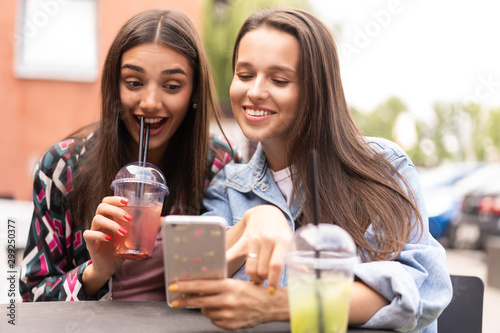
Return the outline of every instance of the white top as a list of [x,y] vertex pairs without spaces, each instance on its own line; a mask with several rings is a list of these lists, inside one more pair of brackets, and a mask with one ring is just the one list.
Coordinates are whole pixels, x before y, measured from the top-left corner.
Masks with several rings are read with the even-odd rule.
[[290,167],[275,172],[271,170],[273,177],[279,188],[281,192],[286,200],[288,206],[291,207],[293,203],[292,201],[293,193],[293,185],[292,183]]

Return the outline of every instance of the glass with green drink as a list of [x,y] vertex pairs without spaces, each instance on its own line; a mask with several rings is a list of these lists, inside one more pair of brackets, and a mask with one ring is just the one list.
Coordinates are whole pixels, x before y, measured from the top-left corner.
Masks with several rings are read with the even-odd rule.
[[303,227],[296,233],[292,247],[287,256],[287,273],[291,326],[292,333],[318,332],[323,333],[345,333],[347,329],[350,292],[353,280],[353,268],[359,261],[356,252],[356,247],[350,235],[340,227],[330,224],[322,224],[314,225],[310,224]]

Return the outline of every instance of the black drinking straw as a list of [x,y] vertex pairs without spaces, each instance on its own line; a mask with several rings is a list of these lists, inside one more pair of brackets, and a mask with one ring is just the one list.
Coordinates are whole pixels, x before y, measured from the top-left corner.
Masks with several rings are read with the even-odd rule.
[[144,143],[143,161],[142,159],[144,166],[147,161],[148,147],[149,143],[150,125],[150,123],[146,123],[146,129]]
[[[148,149],[149,141],[150,123],[145,123],[145,118],[141,116],[140,125],[139,148],[139,153],[138,160],[140,166],[144,167],[146,166]],[[145,184],[142,181],[137,184],[136,196],[139,198],[143,196]],[[138,254],[140,251],[140,241],[142,237],[142,230],[138,229],[136,232],[136,250]],[[140,209],[135,211],[136,218],[140,217]],[[144,129],[144,125],[146,125],[145,132]]]
[[319,203],[318,186],[319,182],[318,175],[317,156],[317,152],[314,148],[310,153],[310,157],[309,170],[310,178],[309,178],[311,190],[312,197],[313,211],[313,222],[316,226],[319,224],[320,216],[320,207]]
[[[311,196],[313,219],[313,224],[318,227],[320,219],[320,206],[318,190],[319,179],[318,178],[317,151],[314,149],[312,149],[309,155],[309,182],[312,198]],[[315,288],[316,292],[316,296],[318,304],[318,328],[320,333],[324,332],[322,298],[318,288]],[[317,280],[321,279],[321,270],[317,268],[315,270]],[[320,251],[315,248],[315,258],[320,258]]]
[[[139,148],[139,154],[138,158],[139,164],[144,168],[147,161],[148,146],[149,144],[150,122],[145,124],[145,118],[141,117],[140,125]],[[141,182],[136,193],[138,198],[143,195],[144,188],[144,184]],[[144,128],[144,124],[145,125],[145,131]]]
[[138,161],[141,162],[143,158],[143,148],[144,134],[144,130],[145,118],[143,117],[141,117],[140,122],[140,126],[139,145],[139,150]]

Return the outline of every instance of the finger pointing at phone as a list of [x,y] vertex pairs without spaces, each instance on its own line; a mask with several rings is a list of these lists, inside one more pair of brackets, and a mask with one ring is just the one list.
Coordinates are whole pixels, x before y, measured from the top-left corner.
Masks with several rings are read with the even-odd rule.
[[285,256],[293,236],[291,230],[283,213],[277,207],[270,205],[261,205],[252,208],[246,211],[242,219],[232,228],[227,231],[228,235],[228,239],[236,239],[233,243],[229,242],[230,247],[227,251],[226,256],[228,262],[246,260],[246,271],[252,281],[258,284],[262,284],[267,278],[269,287],[269,291],[272,295],[278,286],[283,265],[285,260]]

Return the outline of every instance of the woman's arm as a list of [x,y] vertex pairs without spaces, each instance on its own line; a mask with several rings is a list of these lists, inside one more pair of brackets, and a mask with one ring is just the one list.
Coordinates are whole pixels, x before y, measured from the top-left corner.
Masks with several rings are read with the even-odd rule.
[[[288,288],[284,287],[277,288],[274,295],[270,295],[265,287],[250,282],[232,279],[225,279],[221,280],[205,280],[183,281],[170,286],[168,290],[191,294],[201,294],[205,296],[192,296],[184,298],[180,298],[172,303],[175,307],[193,306],[202,308],[202,313],[210,319],[216,325],[225,329],[236,329],[252,327],[262,323],[277,321],[286,321],[290,320],[288,297]],[[349,323],[353,325],[359,325],[364,323],[379,309],[388,304],[387,300],[361,282],[354,282],[351,292]]]
[[[371,317],[363,326],[367,328],[376,328],[383,327],[404,330],[420,330],[431,325],[435,325],[436,319],[451,300],[452,292],[452,287],[446,263],[446,253],[444,249],[430,234],[428,228],[428,218],[417,172],[412,162],[402,149],[392,142],[377,138],[372,140],[371,144],[389,160],[409,186],[414,195],[416,205],[423,220],[421,234],[417,234],[416,228],[413,233],[416,237],[408,240],[399,256],[393,261],[379,261],[362,263],[355,268],[355,275],[368,286],[382,295],[390,302],[384,307]],[[365,232],[365,237],[374,244],[378,243],[373,234],[371,227]]]
[[[226,251],[230,249],[240,239],[243,234],[245,230],[245,221],[240,221],[226,231]],[[246,257],[244,254],[239,255],[238,253],[233,255],[227,252],[226,253],[226,257],[228,268],[227,266],[228,273],[228,277],[232,277],[241,267],[245,263]]]
[[[94,296],[113,275],[118,268],[125,260],[114,255],[114,249],[111,234],[114,237],[123,237],[128,232],[127,227],[129,222],[134,223],[134,217],[130,215],[122,208],[128,204],[128,200],[122,197],[113,196],[109,197],[105,197],[99,205],[94,216],[90,229],[85,231],[83,235],[87,244],[87,248],[91,258],[92,262],[83,273],[82,282],[87,296]],[[116,222],[121,220],[125,227]]]
[[389,301],[377,292],[369,287],[361,281],[355,281],[352,286],[350,295],[349,316],[349,324],[354,325],[360,325],[364,324],[378,311],[385,306],[389,304]]
[[263,286],[251,282],[233,279],[223,279],[221,280],[204,280],[182,281],[170,286],[169,290],[183,293],[196,294],[200,294],[204,296],[192,296],[184,298],[180,298],[171,304],[175,307],[193,306],[202,308],[202,313],[206,316],[216,325],[222,328],[231,330],[235,329],[252,327],[262,323],[274,321],[287,321],[289,318],[287,288],[279,287],[274,295],[269,295],[267,288]]
[[[35,174],[33,192],[34,212],[29,232],[22,264],[22,275],[20,281],[20,293],[24,301],[53,301],[84,300],[86,296],[82,287],[82,276],[89,262],[89,257],[82,234],[83,230],[73,225],[70,212],[66,209],[66,180],[70,177],[66,174],[73,171],[72,167],[64,161],[63,167],[55,168],[61,165],[62,155],[65,151],[56,145],[44,155]],[[104,285],[96,297],[101,297],[109,292],[108,286]]]

